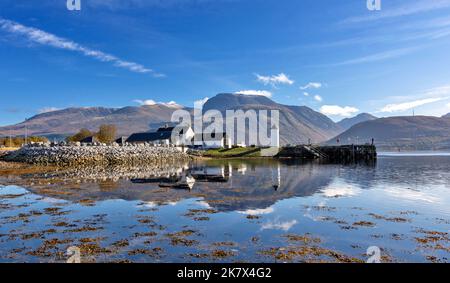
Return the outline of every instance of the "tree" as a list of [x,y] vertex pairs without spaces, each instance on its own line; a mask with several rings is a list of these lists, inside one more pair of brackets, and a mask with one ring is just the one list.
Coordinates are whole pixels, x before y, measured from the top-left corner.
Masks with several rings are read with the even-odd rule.
[[96,135],[96,136],[99,141],[99,142],[106,143],[110,143],[114,142],[116,138],[117,128],[115,125],[101,125],[99,129],[99,131]]
[[79,142],[86,138],[87,138],[94,135],[94,133],[93,133],[87,129],[83,128],[76,134],[67,138],[66,140],[69,142]]

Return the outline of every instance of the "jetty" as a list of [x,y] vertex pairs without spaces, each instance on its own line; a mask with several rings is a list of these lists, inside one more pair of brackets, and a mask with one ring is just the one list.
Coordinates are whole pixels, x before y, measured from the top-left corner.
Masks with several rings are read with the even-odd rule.
[[286,158],[310,160],[318,159],[324,161],[332,163],[344,163],[367,162],[374,162],[377,158],[377,153],[376,146],[372,145],[351,145],[329,146],[303,145],[299,145],[295,146],[282,147],[276,157],[281,158]]

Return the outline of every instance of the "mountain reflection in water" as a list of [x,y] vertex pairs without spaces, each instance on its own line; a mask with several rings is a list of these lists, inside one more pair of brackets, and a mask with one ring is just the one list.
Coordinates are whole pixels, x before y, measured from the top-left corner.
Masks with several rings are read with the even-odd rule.
[[[329,185],[335,176],[341,173],[341,165],[326,165],[315,163],[301,163],[289,161],[280,162],[271,160],[223,160],[219,161],[202,161],[180,164],[168,164],[157,167],[91,167],[59,169],[49,172],[30,174],[20,174],[20,181],[10,177],[8,183],[13,185],[16,180],[24,187],[37,194],[72,201],[78,201],[84,199],[91,199],[98,201],[111,199],[136,200],[160,204],[177,202],[184,199],[200,197],[213,208],[219,211],[226,211],[264,209],[283,199],[310,196]],[[360,167],[360,172],[370,172],[373,166],[363,165],[354,165]]]
[[153,262],[360,262],[366,259],[365,252],[369,246],[378,246],[382,250],[382,262],[447,262],[450,257],[450,237],[448,230],[450,219],[450,158],[446,156],[381,156],[376,164],[369,165],[357,164],[349,165],[308,163],[259,159],[231,160],[198,160],[190,163],[176,164],[165,163],[134,167],[99,167],[65,168],[33,167],[26,165],[0,164],[0,262],[42,262],[64,262],[67,246],[81,246],[84,262],[109,262],[114,261]]

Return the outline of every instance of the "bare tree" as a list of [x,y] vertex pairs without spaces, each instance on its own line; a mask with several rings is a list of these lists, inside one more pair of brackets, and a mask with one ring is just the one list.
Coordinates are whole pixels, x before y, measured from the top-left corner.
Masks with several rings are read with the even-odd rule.
[[100,142],[105,143],[110,143],[114,142],[116,138],[117,128],[115,125],[101,125],[99,129],[99,131],[96,135],[97,138]]

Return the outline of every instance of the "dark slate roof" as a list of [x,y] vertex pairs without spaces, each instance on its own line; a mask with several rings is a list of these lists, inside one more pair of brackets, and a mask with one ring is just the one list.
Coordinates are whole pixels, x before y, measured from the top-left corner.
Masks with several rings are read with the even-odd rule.
[[164,132],[146,133],[137,133],[133,134],[128,138],[126,142],[130,143],[137,142],[152,142],[158,140],[163,140],[170,139],[172,133],[168,131],[162,131]]
[[158,133],[163,132],[168,132],[166,131],[171,132],[176,128],[174,127],[162,127],[157,130]]
[[[172,126],[168,126],[164,127],[160,127],[157,131],[158,133],[163,132],[171,132],[177,127]],[[180,126],[180,125],[176,128],[179,129],[179,134],[182,135],[186,133],[189,129],[191,127],[184,125],[185,126]]]

